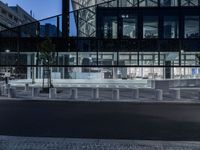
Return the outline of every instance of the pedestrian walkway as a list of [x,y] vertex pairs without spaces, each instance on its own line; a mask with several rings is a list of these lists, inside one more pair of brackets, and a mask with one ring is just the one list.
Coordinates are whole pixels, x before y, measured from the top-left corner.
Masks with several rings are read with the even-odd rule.
[[187,142],[183,141],[181,142],[177,141],[175,142],[169,141],[171,142],[157,141],[148,141],[126,140],[110,140],[88,139],[78,139],[56,138],[42,138],[20,137],[16,137],[0,136],[0,150],[200,150],[200,142]]

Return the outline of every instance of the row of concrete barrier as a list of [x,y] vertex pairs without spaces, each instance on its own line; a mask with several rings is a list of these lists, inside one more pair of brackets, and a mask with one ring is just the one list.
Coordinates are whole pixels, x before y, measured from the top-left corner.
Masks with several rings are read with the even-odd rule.
[[[112,99],[115,100],[120,100],[120,91],[126,89],[132,90],[131,91],[131,99],[139,99],[143,92],[148,92],[157,100],[163,100],[163,94],[162,90],[149,88],[120,88],[116,86],[116,87],[111,88],[105,87],[104,88],[100,87],[86,87],[89,88],[91,91],[91,99],[97,100],[100,99],[100,89],[111,89],[112,93]],[[15,98],[16,96],[16,88],[10,86],[12,85],[8,84],[6,85],[1,87],[1,91],[0,96],[1,94],[6,95],[8,95],[9,98]],[[79,98],[79,89],[83,88],[85,87],[67,87],[70,91],[70,98],[75,100]],[[40,93],[41,89],[40,87],[32,87],[30,88],[29,85],[27,84],[24,85],[25,89],[23,90],[27,91],[31,88],[31,96],[34,97],[38,97]],[[50,88],[49,91],[49,99],[56,99],[57,97],[57,89],[55,88]]]
[[[90,89],[91,93],[91,99],[97,100],[100,99],[100,92],[98,92],[102,89],[111,89],[112,93],[112,99],[115,100],[120,100],[120,91],[125,89],[130,90],[131,90],[131,99],[139,99],[139,98],[151,95],[153,96],[155,100],[163,100],[163,97],[165,90],[160,89],[148,88],[129,88],[131,87],[124,88],[120,88],[116,86],[116,87],[111,88],[93,87],[86,87]],[[172,98],[173,99],[180,100],[181,98],[181,91],[184,90],[192,90],[198,92],[198,99],[200,99],[200,88],[183,88],[185,89],[179,88],[169,88],[168,92],[168,96]],[[11,86],[10,84],[6,84],[8,85],[1,86],[0,95],[6,95],[10,98],[15,98],[16,96],[16,88]],[[83,88],[85,87],[67,87],[70,91],[70,98],[75,100],[79,98],[79,89]],[[40,93],[41,89],[40,87],[32,87],[30,88],[28,84],[25,84],[24,89],[25,91],[29,91],[31,88],[32,97],[38,97]],[[49,99],[56,99],[57,97],[57,89],[55,88],[50,88],[49,91]],[[148,93],[147,95],[143,93]]]

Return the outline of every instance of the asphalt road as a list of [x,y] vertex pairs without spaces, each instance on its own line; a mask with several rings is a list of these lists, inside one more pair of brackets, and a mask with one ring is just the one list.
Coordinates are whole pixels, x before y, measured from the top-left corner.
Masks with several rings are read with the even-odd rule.
[[155,103],[124,103],[116,102],[118,103],[106,102],[97,103],[87,102],[66,102],[44,101],[12,101],[0,101],[0,135],[26,136],[47,137],[56,137],[79,138],[117,139],[149,140],[162,140],[195,141],[200,140],[200,104],[177,104],[169,103],[171,104]]

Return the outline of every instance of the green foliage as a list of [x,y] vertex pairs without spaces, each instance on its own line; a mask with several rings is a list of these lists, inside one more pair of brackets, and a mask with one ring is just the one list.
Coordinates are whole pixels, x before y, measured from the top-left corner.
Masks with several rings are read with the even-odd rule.
[[55,44],[53,44],[52,40],[48,38],[46,40],[41,43],[39,47],[40,49],[40,51],[38,59],[39,63],[40,63],[45,66],[47,66],[54,65],[56,62],[56,51]]
[[200,66],[200,53],[198,53],[197,55],[196,53],[197,62]]

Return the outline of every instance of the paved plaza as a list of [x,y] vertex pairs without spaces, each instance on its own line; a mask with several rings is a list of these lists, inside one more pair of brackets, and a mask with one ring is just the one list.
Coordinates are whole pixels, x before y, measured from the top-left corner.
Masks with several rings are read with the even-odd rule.
[[148,141],[126,140],[110,140],[88,139],[78,139],[56,138],[40,138],[22,137],[18,137],[0,136],[0,150],[200,150],[200,142],[189,142],[183,141],[179,142],[179,141],[174,142],[170,141],[164,142],[166,141]]

